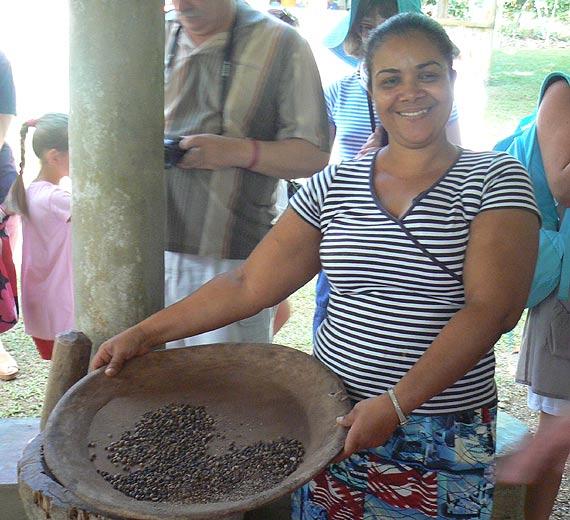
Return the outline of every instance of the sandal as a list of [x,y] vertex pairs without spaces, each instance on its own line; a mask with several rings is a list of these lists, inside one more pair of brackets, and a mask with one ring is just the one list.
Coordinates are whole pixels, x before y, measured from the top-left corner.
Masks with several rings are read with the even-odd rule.
[[2,352],[0,355],[0,379],[7,381],[16,378],[19,371],[19,367],[13,357],[7,352]]

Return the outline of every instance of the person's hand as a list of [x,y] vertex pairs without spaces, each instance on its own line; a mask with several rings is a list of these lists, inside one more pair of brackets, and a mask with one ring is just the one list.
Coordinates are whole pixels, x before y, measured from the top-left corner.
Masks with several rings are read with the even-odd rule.
[[378,397],[367,399],[357,403],[350,413],[336,419],[339,425],[349,429],[343,451],[336,457],[334,463],[349,457],[357,451],[384,445],[399,425],[399,420],[392,403],[387,393]]
[[355,159],[359,159],[368,154],[377,150],[381,148],[381,127],[377,127],[374,133],[370,134],[366,142],[355,157]]
[[130,328],[102,343],[91,363],[91,368],[94,370],[106,365],[105,374],[112,377],[119,373],[126,361],[135,357],[141,356],[147,353],[151,349],[145,345],[144,337],[137,326]]
[[188,150],[177,165],[181,169],[201,169],[214,170],[232,167],[240,167],[243,161],[242,154],[247,145],[245,152],[249,152],[251,144],[245,140],[232,138],[210,134],[200,134],[196,135],[183,137],[179,144],[180,148]]
[[556,468],[562,471],[570,450],[570,417],[554,417],[547,425],[539,427],[539,431],[535,435],[526,437],[516,451],[498,459],[496,476],[497,482],[509,484],[531,484],[537,482],[549,472]]

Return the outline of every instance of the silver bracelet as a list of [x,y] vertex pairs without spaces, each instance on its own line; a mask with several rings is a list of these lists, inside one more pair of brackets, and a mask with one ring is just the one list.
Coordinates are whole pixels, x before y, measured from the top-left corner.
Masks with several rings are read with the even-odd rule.
[[389,388],[387,392],[392,402],[398,416],[400,424],[400,426],[404,426],[410,422],[410,418],[405,416],[398,402],[394,392],[393,388]]

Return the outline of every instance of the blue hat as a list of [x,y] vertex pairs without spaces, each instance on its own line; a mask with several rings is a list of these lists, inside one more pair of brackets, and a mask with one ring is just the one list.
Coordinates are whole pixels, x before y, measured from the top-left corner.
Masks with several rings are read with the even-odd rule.
[[[360,4],[360,0],[352,0],[351,7],[349,11],[323,40],[323,45],[328,48],[336,55],[351,66],[356,67],[360,61],[357,58],[347,55],[343,48],[343,43],[347,36],[355,20]],[[422,12],[421,7],[421,0],[397,0],[399,13],[406,12]]]

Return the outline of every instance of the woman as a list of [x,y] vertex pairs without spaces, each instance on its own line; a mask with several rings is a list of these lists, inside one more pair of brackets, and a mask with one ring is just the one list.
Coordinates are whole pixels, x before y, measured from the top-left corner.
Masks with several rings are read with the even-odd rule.
[[93,369],[107,364],[106,374],[115,375],[127,359],[144,354],[165,340],[214,328],[275,304],[309,281],[322,266],[332,283],[329,314],[316,334],[314,355],[341,377],[355,405],[350,414],[337,421],[348,430],[345,446],[337,461],[294,495],[294,519],[443,518],[460,509],[482,519],[490,518],[493,483],[492,472],[496,403],[493,346],[498,337],[516,325],[524,307],[536,258],[539,221],[528,175],[515,158],[496,152],[476,153],[460,149],[448,141],[445,130],[453,102],[452,44],[440,24],[420,14],[406,12],[387,21],[371,35],[366,60],[372,97],[389,136],[389,144],[376,153],[324,169],[293,197],[285,214],[241,268],[218,278],[176,305],[162,311],[104,343],[93,360]]
[[[324,44],[334,53],[350,65],[355,67],[354,72],[328,85],[324,90],[331,135],[340,160],[349,160],[376,149],[385,142],[380,120],[374,109],[367,87],[366,72],[363,59],[365,44],[372,30],[396,14],[404,12],[421,12],[421,0],[353,0],[349,16],[342,19],[338,26],[325,38]],[[325,274],[321,271],[318,276],[316,286],[315,311],[313,323],[314,333],[326,316],[329,297],[329,284]],[[461,145],[457,111],[454,104],[446,129],[447,137],[453,143]]]

